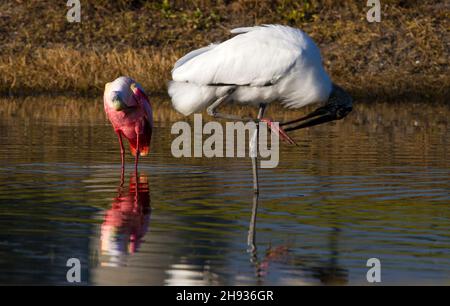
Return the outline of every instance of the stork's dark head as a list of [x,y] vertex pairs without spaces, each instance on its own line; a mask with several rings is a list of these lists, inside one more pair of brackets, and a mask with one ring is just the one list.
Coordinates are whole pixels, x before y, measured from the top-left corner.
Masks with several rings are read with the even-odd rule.
[[[280,124],[280,126],[285,126],[289,125],[289,127],[285,128],[284,131],[291,131],[299,129],[313,126],[331,121],[338,120],[343,118],[352,111],[352,98],[346,91],[336,84],[332,84],[332,90],[330,94],[329,98],[325,105],[317,109],[311,113],[301,118],[286,122]],[[300,122],[302,123],[295,125],[291,126],[292,124]]]
[[345,116],[352,111],[352,106],[353,102],[352,98],[344,89],[337,85],[333,83],[331,92],[328,100],[325,107],[327,107],[331,113],[334,113],[336,117],[335,119],[341,119],[345,117]]

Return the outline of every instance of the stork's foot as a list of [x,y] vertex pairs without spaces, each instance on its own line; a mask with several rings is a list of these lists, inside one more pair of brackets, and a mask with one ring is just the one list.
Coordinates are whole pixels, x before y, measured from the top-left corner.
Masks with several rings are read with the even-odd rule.
[[285,132],[283,128],[277,125],[273,124],[273,121],[270,119],[266,118],[262,118],[258,121],[264,122],[266,123],[273,133],[277,134],[281,140],[287,143],[297,145],[295,141]]

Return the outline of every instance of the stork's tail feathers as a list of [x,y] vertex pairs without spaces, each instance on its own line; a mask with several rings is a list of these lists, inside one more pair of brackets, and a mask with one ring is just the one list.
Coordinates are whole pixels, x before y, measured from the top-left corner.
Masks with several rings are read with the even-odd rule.
[[171,81],[168,86],[168,92],[172,100],[172,104],[175,109],[179,112],[186,116],[187,116],[195,112],[200,111],[209,105],[209,104],[215,97],[215,88],[208,86],[199,85],[191,83]]

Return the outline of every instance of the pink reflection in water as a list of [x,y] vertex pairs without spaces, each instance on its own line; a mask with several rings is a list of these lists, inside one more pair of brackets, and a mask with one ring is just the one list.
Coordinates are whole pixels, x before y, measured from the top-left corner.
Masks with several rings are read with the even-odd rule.
[[111,208],[106,211],[101,229],[101,254],[111,256],[107,263],[102,262],[102,265],[115,266],[123,264],[123,256],[137,252],[145,234],[147,233],[150,217],[150,197],[147,177],[141,175],[137,185],[135,176],[130,177],[130,183],[128,188],[123,188],[123,181],[118,189],[118,195],[113,200]]

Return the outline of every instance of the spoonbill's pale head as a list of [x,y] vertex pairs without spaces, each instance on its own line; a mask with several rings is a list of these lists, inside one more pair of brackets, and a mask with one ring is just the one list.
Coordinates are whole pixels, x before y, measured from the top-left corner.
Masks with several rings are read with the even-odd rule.
[[127,107],[126,103],[125,103],[121,94],[122,93],[118,91],[114,91],[111,96],[109,100],[110,107],[116,111],[122,111],[126,109]]

